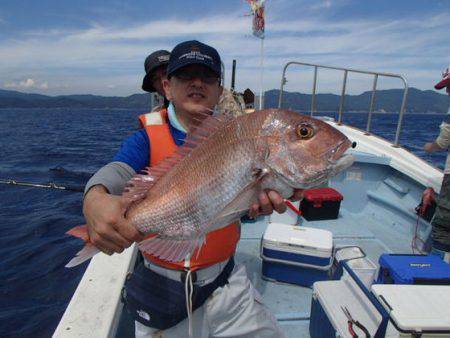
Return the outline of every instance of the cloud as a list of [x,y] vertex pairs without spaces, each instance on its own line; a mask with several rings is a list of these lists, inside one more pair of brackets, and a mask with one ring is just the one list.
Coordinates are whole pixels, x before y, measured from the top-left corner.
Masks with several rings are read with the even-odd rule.
[[[237,88],[259,88],[259,60],[260,41],[251,35],[251,18],[242,16],[242,12],[233,12],[226,15],[212,15],[197,19],[181,19],[174,17],[163,20],[155,20],[125,27],[104,25],[94,23],[87,29],[68,30],[60,29],[38,30],[28,32],[21,37],[4,41],[0,45],[0,64],[9,66],[0,68],[0,77],[14,88],[50,88],[46,82],[37,82],[25,87],[29,73],[35,74],[36,78],[44,78],[52,83],[51,90],[75,90],[81,87],[85,92],[90,90],[106,94],[131,94],[139,91],[143,74],[143,59],[152,51],[159,49],[171,49],[173,45],[183,40],[195,38],[215,46],[219,50],[227,70],[226,79],[228,83],[232,59],[237,59]],[[268,15],[266,38],[264,42],[264,83],[266,88],[279,88],[282,68],[286,62],[296,60],[307,62],[404,74],[410,81],[410,85],[424,89],[429,88],[445,63],[450,52],[447,37],[450,26],[447,19],[450,13],[444,12],[428,16],[426,20],[418,16],[401,17],[395,20],[379,17],[362,19],[350,16],[340,20],[332,20],[318,9],[317,15],[291,15],[285,18]],[[324,7],[324,12],[332,12],[335,6],[342,6],[335,2],[325,1],[311,7]],[[349,90],[360,91],[367,89],[364,81],[355,81],[356,86],[349,85]],[[335,82],[335,91],[329,85],[330,91],[340,92],[340,75],[327,77]],[[306,83],[307,78],[302,77],[295,81],[291,80],[290,85]],[[295,11],[292,1],[283,1],[284,6]],[[56,83],[66,83],[69,77],[71,86],[65,89]],[[27,79],[18,83],[17,77]]]
[[182,38],[182,36],[194,36],[199,35],[201,36],[219,34],[240,34],[249,28],[250,19],[246,17],[242,17],[239,13],[232,13],[228,15],[214,16],[196,20],[174,19],[158,20],[128,28],[120,27],[108,27],[97,25],[89,29],[67,37],[70,41],[105,41],[125,39],[129,40],[138,39],[160,39],[173,37],[178,38]]
[[331,8],[332,4],[332,1],[330,0],[325,0],[327,1],[322,1],[317,3],[317,4],[312,5],[311,8],[313,10],[318,10],[327,9]]
[[27,78],[27,79],[17,82],[8,82],[4,83],[4,88],[15,89],[40,89],[45,91],[49,88],[48,83],[47,81],[41,82],[35,81],[35,80],[31,78]]

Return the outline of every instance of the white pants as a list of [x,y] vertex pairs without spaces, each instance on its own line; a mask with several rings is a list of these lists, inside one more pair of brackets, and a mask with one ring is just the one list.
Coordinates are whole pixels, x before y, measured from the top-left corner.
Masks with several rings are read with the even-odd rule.
[[[218,337],[267,338],[279,338],[285,336],[279,327],[275,318],[263,304],[261,296],[251,283],[247,276],[246,271],[244,266],[237,264],[234,268],[228,280],[228,284],[215,290],[202,306],[193,312],[192,320],[193,326],[193,337],[198,338]],[[188,320],[186,319],[174,326],[163,331],[144,326],[138,322],[135,322],[135,336],[141,338],[172,338],[179,338],[188,337]]]

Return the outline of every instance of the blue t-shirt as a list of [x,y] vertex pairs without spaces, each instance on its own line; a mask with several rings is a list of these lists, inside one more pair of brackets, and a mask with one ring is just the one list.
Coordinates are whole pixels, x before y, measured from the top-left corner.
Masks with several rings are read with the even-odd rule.
[[[113,161],[118,161],[123,162],[129,165],[137,172],[138,172],[149,166],[150,153],[149,155],[150,147],[150,142],[145,129],[141,129],[126,139],[121,145],[120,149],[114,157]],[[169,123],[170,132],[176,145],[180,146],[184,144],[186,133],[173,127],[171,123]]]

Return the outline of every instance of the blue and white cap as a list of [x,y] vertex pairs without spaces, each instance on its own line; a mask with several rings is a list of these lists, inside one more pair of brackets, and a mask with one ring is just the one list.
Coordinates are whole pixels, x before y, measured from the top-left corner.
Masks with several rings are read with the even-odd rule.
[[170,55],[169,64],[167,70],[168,77],[181,68],[193,64],[198,64],[206,66],[214,72],[219,79],[221,76],[221,60],[217,50],[212,47],[200,42],[196,40],[192,40],[183,42],[174,47]]

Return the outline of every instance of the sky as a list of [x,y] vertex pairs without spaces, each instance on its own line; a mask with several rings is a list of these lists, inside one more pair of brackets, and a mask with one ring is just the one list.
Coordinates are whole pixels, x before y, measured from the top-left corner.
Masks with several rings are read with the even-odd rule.
[[[245,0],[202,1],[186,0],[171,1],[67,0],[0,0],[0,89],[11,90],[49,95],[88,94],[111,96],[124,96],[143,92],[141,86],[144,73],[144,60],[148,54],[159,49],[171,50],[178,42],[195,39],[211,45],[218,50],[225,66],[225,86],[230,87],[232,59],[237,61],[236,90],[250,88],[258,93],[260,89],[261,40],[252,35],[250,8]],[[262,81],[264,90],[279,88],[283,66],[290,61],[295,61],[399,74],[407,79],[409,86],[424,90],[433,89],[433,85],[440,80],[442,70],[450,64],[450,0],[314,0],[266,0],[266,31],[263,43],[263,64]],[[290,91],[311,92],[313,73],[311,67],[289,66],[286,89]],[[337,71],[318,70],[318,92],[341,93],[343,73]],[[373,77],[349,74],[346,93],[357,94],[372,89]],[[379,78],[378,88],[402,88],[401,80]]]

